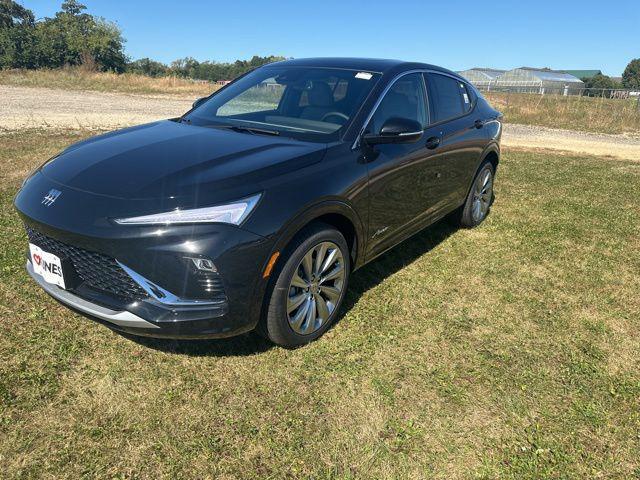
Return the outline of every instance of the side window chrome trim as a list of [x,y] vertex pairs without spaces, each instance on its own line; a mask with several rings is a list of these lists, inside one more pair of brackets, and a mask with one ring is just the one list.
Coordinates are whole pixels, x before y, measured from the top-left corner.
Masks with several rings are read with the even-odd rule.
[[[407,75],[418,73],[424,74],[427,73],[433,73],[449,77],[465,84],[469,83],[465,80],[447,73],[429,69],[415,69],[399,73],[388,84],[380,95],[366,119],[355,140],[351,147],[352,151],[359,147],[361,138],[367,126],[384,98],[388,92],[398,80]],[[428,103],[429,101],[429,89],[423,77],[423,83],[425,90],[427,104],[425,107],[427,113],[430,121],[431,114]],[[461,116],[435,123],[430,123],[428,127],[466,116],[474,111],[477,101],[476,101],[470,110]]]

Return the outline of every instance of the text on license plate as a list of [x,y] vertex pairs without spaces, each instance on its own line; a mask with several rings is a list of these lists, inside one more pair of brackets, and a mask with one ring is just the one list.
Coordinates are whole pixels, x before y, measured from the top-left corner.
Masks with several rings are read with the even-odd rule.
[[46,282],[65,288],[65,284],[64,279],[61,262],[60,258],[52,253],[46,252],[36,245],[32,244],[29,244],[30,256],[34,272],[43,277]]

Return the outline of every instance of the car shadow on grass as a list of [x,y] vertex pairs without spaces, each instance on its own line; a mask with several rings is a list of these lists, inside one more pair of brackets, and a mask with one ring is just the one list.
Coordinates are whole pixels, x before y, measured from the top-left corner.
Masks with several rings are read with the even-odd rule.
[[135,336],[121,332],[113,331],[119,335],[145,347],[168,353],[198,357],[202,357],[206,356],[213,357],[242,356],[247,356],[265,352],[276,346],[272,343],[254,332],[252,332],[229,338],[193,340],[181,340],[163,339]]
[[394,247],[390,250],[353,273],[350,279],[348,291],[341,309],[339,320],[354,307],[363,294],[383,281],[390,276],[412,263],[420,257],[430,251],[444,241],[459,229],[450,221],[443,219],[421,231]]
[[[458,230],[449,222],[442,220],[411,237],[357,271],[352,275],[346,297],[336,324],[348,312],[353,308],[364,293],[434,248]],[[136,336],[113,330],[115,333],[143,346],[168,353],[192,356],[245,356],[265,352],[275,347],[272,343],[253,332],[230,338],[222,339],[198,340],[182,340],[160,339]]]

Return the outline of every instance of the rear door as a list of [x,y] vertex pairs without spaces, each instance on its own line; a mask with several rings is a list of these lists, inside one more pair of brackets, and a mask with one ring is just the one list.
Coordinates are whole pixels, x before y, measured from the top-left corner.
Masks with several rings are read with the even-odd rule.
[[475,99],[462,81],[445,74],[431,72],[425,74],[431,117],[431,126],[428,128],[442,138],[432,165],[436,172],[431,188],[434,200],[440,213],[449,211],[462,205],[487,139],[482,120],[475,115]]

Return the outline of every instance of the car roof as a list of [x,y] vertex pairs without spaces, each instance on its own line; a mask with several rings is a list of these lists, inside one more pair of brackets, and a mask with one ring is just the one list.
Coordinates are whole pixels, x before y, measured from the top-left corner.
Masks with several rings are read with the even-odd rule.
[[427,69],[437,71],[441,71],[459,77],[459,75],[447,69],[433,65],[417,62],[409,62],[400,60],[388,59],[360,58],[334,57],[326,57],[324,58],[313,58],[291,59],[273,63],[268,65],[281,66],[301,66],[331,68],[351,69],[384,74],[385,73],[392,70],[395,72],[414,69]]

